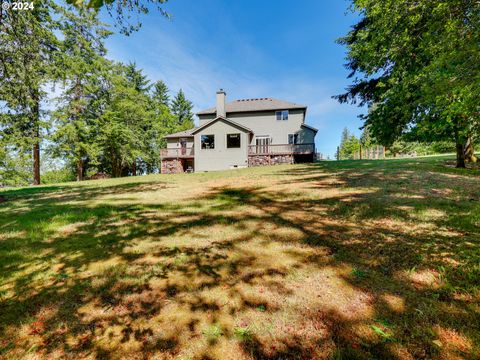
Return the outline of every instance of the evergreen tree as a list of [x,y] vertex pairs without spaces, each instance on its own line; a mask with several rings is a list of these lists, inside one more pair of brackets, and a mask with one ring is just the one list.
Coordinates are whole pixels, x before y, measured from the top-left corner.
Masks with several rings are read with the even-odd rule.
[[344,128],[342,132],[341,142],[338,151],[338,156],[337,156],[340,160],[353,159],[355,152],[360,151],[360,140],[354,135],[349,133],[348,129]]
[[371,135],[371,133],[369,127],[370,126],[367,126],[363,128],[363,131],[360,138],[360,142],[363,147],[367,148],[372,146],[373,144],[374,146],[374,141]]
[[347,142],[348,142],[349,138],[350,138],[350,134],[347,128],[345,127],[342,131],[341,139],[340,143],[340,147]]
[[161,80],[158,81],[153,84],[153,90],[152,99],[155,103],[160,104],[162,104],[166,106],[169,106],[169,101],[170,101],[169,97],[168,92],[169,91],[167,85]]
[[190,101],[186,99],[184,92],[180,89],[179,91],[173,100],[171,106],[171,110],[176,119],[177,130],[179,131],[188,129],[193,127],[193,112],[192,114],[193,105]]
[[8,143],[23,157],[26,153],[31,152],[33,173],[32,182],[36,185],[40,184],[40,149],[44,130],[49,125],[41,106],[46,98],[45,85],[49,82],[53,68],[53,61],[58,52],[58,41],[54,32],[58,26],[52,14],[57,7],[54,2],[48,0],[35,3],[34,9],[26,11],[5,11],[0,22],[0,98],[5,104],[0,118],[3,135],[8,138]]
[[141,93],[146,93],[150,90],[151,86],[147,76],[143,74],[143,69],[138,69],[135,62],[125,65],[125,75],[127,79],[131,84],[135,90]]
[[[130,63],[124,67],[124,73],[127,80],[130,85],[139,95],[146,96],[152,86],[146,75],[144,75],[142,69],[138,69],[135,63]],[[142,151],[142,156],[137,159],[134,159],[132,163],[131,173],[135,176],[137,175],[137,163],[145,163],[145,154],[147,151],[150,140],[148,137],[152,126],[151,119],[140,118],[136,121],[139,128],[139,132],[142,136],[142,140],[139,146]]]
[[132,13],[136,13],[137,17],[141,14],[148,14],[152,7],[154,7],[159,11],[161,15],[167,18],[170,18],[170,14],[165,10],[164,5],[168,0],[88,0],[67,0],[67,3],[71,4],[80,9],[93,9],[98,10],[102,8],[106,8],[108,13],[114,18],[116,24],[122,33],[128,35],[132,32],[137,30],[141,27],[141,23],[137,21],[134,25],[130,22]]
[[106,52],[103,41],[109,34],[101,25],[97,18],[96,13],[82,10],[78,12],[72,9],[63,9],[60,28],[63,34],[61,58],[59,62],[62,68],[61,75],[64,90],[59,99],[59,108],[54,112],[57,128],[52,138],[54,151],[57,155],[61,155],[75,164],[77,181],[83,180],[86,162],[95,163],[100,151],[96,137],[98,130],[98,115],[95,111],[96,95],[100,89],[99,80],[102,76],[103,69],[111,65],[103,57]]
[[160,80],[154,83],[150,101],[153,114],[152,120],[148,129],[145,135],[145,142],[146,146],[144,156],[144,171],[147,173],[151,173],[159,168],[159,157],[160,149],[165,147],[166,143],[163,137],[178,130],[177,129],[176,117],[172,113],[168,105],[169,104],[168,89],[164,82]]
[[141,158],[144,153],[144,138],[145,134],[144,125],[152,121],[153,113],[149,105],[149,99],[146,94],[139,92],[132,84],[125,74],[125,68],[121,65],[116,65],[114,70],[111,75],[108,99],[105,110],[100,118],[100,128],[99,143],[102,148],[103,153],[104,167],[108,171],[115,177],[135,173],[137,159]]

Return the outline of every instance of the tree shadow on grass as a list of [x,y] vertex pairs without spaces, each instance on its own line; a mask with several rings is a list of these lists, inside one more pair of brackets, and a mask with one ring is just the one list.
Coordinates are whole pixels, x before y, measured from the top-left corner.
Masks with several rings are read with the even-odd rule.
[[[429,180],[429,185],[408,188],[400,185],[415,179],[415,174],[407,171],[397,173],[336,171],[336,181],[325,182],[325,167],[305,166],[285,173],[282,181],[309,192],[284,192],[268,187],[224,186],[208,188],[201,194],[181,203],[91,205],[84,207],[58,200],[27,198],[23,205],[31,209],[8,215],[0,220],[2,236],[0,243],[3,298],[0,303],[1,338],[9,356],[22,356],[31,346],[42,357],[60,356],[105,358],[139,353],[174,357],[188,355],[201,358],[244,357],[264,359],[295,358],[398,358],[473,357],[478,353],[478,300],[474,296],[478,259],[478,229],[469,226],[467,237],[454,223],[476,209],[474,204],[466,205],[457,199],[458,190],[440,175]],[[447,215],[424,217],[419,227],[410,207],[440,212]],[[452,190],[445,196],[437,196],[424,191],[433,184],[439,191]],[[140,190],[138,186],[125,188],[126,193]],[[479,184],[472,180],[470,187],[473,193]],[[311,190],[322,192],[319,196],[312,196]],[[340,185],[345,191],[335,192]]]

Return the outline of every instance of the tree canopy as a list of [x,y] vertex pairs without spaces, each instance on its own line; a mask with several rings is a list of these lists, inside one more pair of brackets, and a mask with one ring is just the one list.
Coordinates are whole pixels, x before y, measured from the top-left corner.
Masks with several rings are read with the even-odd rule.
[[350,77],[353,81],[347,92],[335,97],[341,102],[356,103],[369,106],[369,113],[362,118],[369,127],[373,136],[384,145],[388,146],[405,133],[412,132],[431,140],[449,138],[455,141],[457,154],[457,166],[463,167],[467,145],[472,144],[478,132],[479,121],[480,71],[480,2],[471,0],[353,0],[352,9],[360,14],[361,19],[346,36],[338,40],[348,48],[346,67],[351,71]]
[[66,0],[66,2],[82,10],[93,10],[98,11],[102,9],[105,9],[115,21],[115,25],[119,28],[122,33],[127,35],[141,27],[141,23],[137,20],[135,23],[131,23],[132,15],[148,14],[151,8],[154,7],[162,15],[167,18],[171,17],[164,7],[167,0]]
[[342,132],[341,140],[340,144],[338,148],[337,160],[342,160],[353,159],[356,152],[360,150],[360,141],[353,133],[352,135],[346,127]]
[[114,177],[159,172],[160,148],[166,144],[163,137],[169,133],[193,127],[192,104],[181,89],[170,102],[170,91],[163,80],[152,81],[135,63],[124,64],[106,59],[107,50],[104,41],[112,32],[99,19],[97,11],[80,6],[61,6],[54,2],[47,1],[35,7],[34,11],[5,12],[0,28],[0,185],[40,184],[41,180],[42,155],[63,165],[69,180],[74,174],[79,181],[98,172],[106,173]]

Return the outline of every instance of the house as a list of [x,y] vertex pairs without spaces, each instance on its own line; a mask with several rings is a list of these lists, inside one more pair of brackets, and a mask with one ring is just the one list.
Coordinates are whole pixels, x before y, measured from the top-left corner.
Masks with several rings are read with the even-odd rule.
[[161,150],[161,173],[178,173],[188,171],[202,172],[255,166],[303,162],[312,162],[315,158],[315,137],[317,129],[305,124],[306,106],[271,98],[245,99],[226,103],[226,93],[222,89],[216,93],[216,107],[198,112],[199,126],[191,129],[166,136],[167,148]]

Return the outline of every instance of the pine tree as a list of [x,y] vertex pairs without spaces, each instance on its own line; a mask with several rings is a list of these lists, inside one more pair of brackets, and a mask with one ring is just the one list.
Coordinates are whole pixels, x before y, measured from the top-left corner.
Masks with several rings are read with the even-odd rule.
[[171,109],[172,113],[176,116],[177,127],[178,131],[187,129],[193,127],[193,112],[192,114],[193,105],[190,101],[186,99],[184,92],[180,89],[179,91],[173,100],[171,105]]

